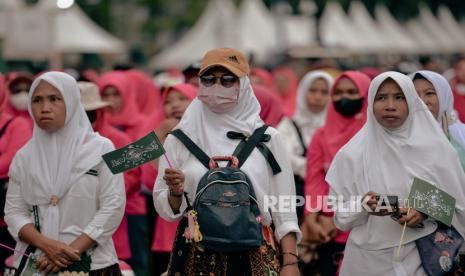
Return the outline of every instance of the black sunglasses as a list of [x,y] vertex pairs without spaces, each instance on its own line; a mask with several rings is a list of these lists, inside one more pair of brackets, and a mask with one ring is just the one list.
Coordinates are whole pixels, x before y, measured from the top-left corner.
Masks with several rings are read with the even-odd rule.
[[238,80],[239,79],[235,76],[226,74],[221,76],[217,77],[213,75],[204,75],[200,76],[200,81],[203,86],[208,87],[212,86],[219,80],[222,86],[228,88],[232,87]]

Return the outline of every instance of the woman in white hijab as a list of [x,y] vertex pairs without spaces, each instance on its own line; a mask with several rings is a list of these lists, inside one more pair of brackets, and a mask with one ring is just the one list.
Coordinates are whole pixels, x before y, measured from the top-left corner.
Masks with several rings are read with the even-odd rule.
[[423,70],[424,71],[417,71],[411,75],[418,94],[442,128],[444,114],[448,126],[448,131],[452,138],[460,145],[462,149],[465,149],[465,125],[459,119],[453,107],[454,105],[454,99],[451,87],[447,80],[441,75],[435,72]]
[[[330,100],[329,91],[333,82],[333,78],[328,73],[318,70],[309,72],[303,77],[298,86],[296,102],[297,109],[293,117],[288,119],[283,119],[277,128],[283,137],[286,137],[284,143],[291,159],[291,164],[295,176],[297,195],[304,195],[303,186],[306,173],[307,158],[306,157],[307,148],[315,131],[324,125],[326,114],[328,104]],[[303,215],[301,212],[299,216]]]
[[[176,129],[180,129],[201,149],[209,156],[230,156],[240,141],[229,139],[225,134],[230,131],[240,132],[248,137],[265,123],[259,118],[260,106],[252,90],[249,79],[249,66],[243,54],[233,49],[221,48],[212,50],[205,55],[200,72],[200,84],[198,97],[192,101]],[[271,127],[265,132],[272,138],[266,144],[278,162],[283,172],[274,175],[268,165],[267,161],[256,148],[241,168],[249,177],[254,188],[264,226],[274,223],[275,235],[284,253],[280,275],[298,275],[296,252],[296,241],[300,240],[300,233],[295,212],[275,210],[271,212],[264,208],[265,195],[275,196],[282,195],[295,195],[292,170],[279,133]],[[182,193],[186,192],[191,204],[193,202],[199,180],[208,171],[186,148],[182,143],[170,134],[164,145],[173,169],[169,168],[168,163],[162,159],[159,164],[159,174],[153,191],[155,207],[160,216],[167,220],[177,220],[184,215],[187,205]],[[254,250],[241,253],[240,262],[227,261],[229,256],[210,251],[199,252],[193,244],[186,265],[179,269],[186,269],[182,273],[172,267],[172,259],[169,266],[169,276],[178,272],[182,275],[197,275],[201,273],[219,275],[263,275],[267,265],[273,272],[280,262],[266,257],[267,251]],[[259,261],[253,262],[245,261],[248,254],[251,259],[259,256]]]
[[[368,103],[368,118],[365,125],[338,153],[332,163],[326,178],[331,188],[331,195],[342,196],[344,206],[360,206],[360,199],[355,200],[354,196],[364,195],[363,199],[367,202],[368,210],[356,211],[336,210],[334,219],[337,227],[345,231],[351,230],[342,265],[340,275],[395,275],[400,276],[425,275],[415,241],[433,232],[437,226],[436,222],[413,209],[397,223],[388,216],[381,216],[373,211],[376,207],[375,194],[396,195],[401,199],[407,199],[414,177],[423,179],[452,195],[456,198],[456,209],[452,224],[462,236],[465,236],[465,194],[463,185],[465,178],[457,155],[425,105],[417,95],[412,81],[405,75],[395,72],[386,72],[375,78],[370,85]],[[401,236],[403,222],[407,223],[403,247],[399,258],[395,252]],[[424,223],[424,228],[415,228],[420,221]],[[436,159],[441,155],[441,161]]]
[[[59,72],[48,72],[37,78],[33,83],[29,92],[29,112],[35,122],[33,137],[16,155],[10,168],[9,175],[10,179],[5,210],[5,220],[11,233],[17,239],[17,252],[37,252],[40,256],[37,261],[37,268],[45,273],[67,270],[68,265],[83,258],[88,262],[90,257],[90,275],[120,275],[117,258],[111,237],[119,225],[123,216],[125,203],[125,193],[122,175],[112,175],[100,156],[115,149],[111,142],[95,133],[80,102],[80,93],[76,81],[69,75]],[[19,253],[16,259],[16,267],[25,265]]]

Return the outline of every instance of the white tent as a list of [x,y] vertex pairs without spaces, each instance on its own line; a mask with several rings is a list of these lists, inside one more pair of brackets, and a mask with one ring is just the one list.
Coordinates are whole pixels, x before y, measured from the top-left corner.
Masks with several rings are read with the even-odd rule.
[[426,5],[422,4],[419,8],[420,10],[420,14],[419,19],[421,23],[428,30],[431,40],[434,40],[437,44],[440,52],[444,52],[448,53],[457,51],[457,46],[454,41],[452,37],[449,35],[448,31],[443,28],[437,19]]
[[248,53],[252,53],[255,61],[262,62],[266,62],[267,58],[276,51],[282,50],[286,46],[279,43],[277,24],[276,18],[273,17],[261,0],[248,0],[243,2],[239,9],[238,36],[242,50]]
[[80,53],[84,52],[95,53],[123,53],[127,50],[125,43],[112,35],[93,22],[77,5],[74,5],[70,8],[63,10],[57,8],[55,1],[43,0],[40,4],[40,8],[55,15],[53,25],[55,28],[55,48],[62,53]]
[[301,46],[308,46],[316,43],[316,31],[315,27],[316,25],[315,21],[312,17],[304,15],[298,16],[289,15],[285,15],[284,18],[285,38],[284,38],[288,47]]
[[267,9],[262,0],[248,0],[242,2],[239,12],[239,22],[238,39],[241,43],[241,49],[248,53],[252,53],[256,62],[261,63],[266,63],[272,54],[286,50],[296,46],[309,46],[315,44],[316,38],[315,19],[309,15],[292,15],[281,12],[271,12]]
[[394,42],[396,44],[395,48],[396,48],[402,53],[411,53],[417,51],[417,46],[416,42],[412,39],[410,35],[390,13],[386,6],[382,5],[377,5],[375,8],[375,16],[377,21],[380,28],[380,33],[389,40]]
[[[88,18],[77,5],[73,5],[70,9],[57,9],[55,1],[43,0],[37,4],[29,6],[25,5],[12,5],[10,0],[4,0],[8,5],[0,6],[4,14],[1,16],[6,22],[5,30],[3,36],[5,41],[4,54],[5,58],[10,59],[43,59],[50,58],[54,63],[54,67],[60,67],[61,58],[61,54],[68,53],[123,53],[127,50],[124,42],[114,37],[105,31]],[[23,2],[14,0],[18,3]]]
[[409,20],[406,24],[406,28],[410,35],[416,42],[417,46],[416,47],[417,51],[415,52],[419,54],[424,54],[437,53],[442,52],[444,49],[429,32],[427,28],[419,18]]
[[444,30],[445,30],[449,33],[449,37],[454,40],[454,45],[456,45],[458,50],[465,51],[465,32],[463,28],[456,20],[450,10],[450,9],[443,5],[441,5],[438,10],[438,19],[440,23]]
[[192,28],[178,41],[174,45],[170,46],[154,57],[150,62],[150,66],[154,68],[184,67],[202,58],[205,53],[212,48],[225,47],[238,47],[239,43],[236,39],[235,28],[236,8],[230,0],[212,0],[208,5],[200,18]]
[[462,32],[465,36],[465,19],[462,19],[460,23]]
[[348,15],[353,25],[358,31],[363,38],[363,42],[367,44],[367,46],[375,52],[380,53],[392,52],[396,50],[395,46],[395,42],[388,39],[384,35],[381,31],[377,23],[371,16],[363,4],[359,1],[351,2]]
[[353,53],[368,53],[373,50],[365,43],[364,38],[361,34],[352,24],[340,5],[336,2],[327,2],[324,12],[320,20],[319,29],[321,43],[326,47],[342,47],[347,49]]
[[266,7],[261,0],[244,0],[238,10],[230,0],[211,0],[200,18],[190,30],[179,40],[173,45],[166,48],[152,59],[150,64],[152,68],[156,68],[183,67],[202,58],[208,50],[220,47],[234,47],[249,55],[253,55],[254,62],[261,63],[267,63],[271,55],[284,50],[292,46],[307,46],[315,43],[315,23],[312,17],[306,16],[295,16],[271,13]]

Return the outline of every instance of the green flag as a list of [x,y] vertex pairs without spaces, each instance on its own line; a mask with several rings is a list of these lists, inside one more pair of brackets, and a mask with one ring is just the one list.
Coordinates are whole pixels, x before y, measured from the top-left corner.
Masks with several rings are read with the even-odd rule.
[[422,212],[435,219],[449,226],[451,225],[452,219],[454,214],[455,208],[456,199],[447,193],[426,181],[414,177],[414,181],[409,195],[409,202],[411,206],[418,211]]
[[153,131],[148,134],[142,138],[120,149],[107,153],[102,156],[105,162],[113,174],[120,173],[132,169],[159,157],[165,153],[163,146]]

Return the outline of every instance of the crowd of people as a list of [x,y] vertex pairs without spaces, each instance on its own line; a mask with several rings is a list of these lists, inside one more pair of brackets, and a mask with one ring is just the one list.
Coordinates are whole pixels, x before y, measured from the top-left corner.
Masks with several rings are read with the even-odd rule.
[[[33,261],[36,269],[46,274],[75,269],[94,275],[122,275],[122,264],[128,264],[135,275],[395,275],[428,275],[429,268],[419,250],[418,240],[438,231],[440,223],[425,213],[401,205],[398,222],[377,209],[379,195],[394,195],[406,200],[416,177],[429,182],[456,198],[452,224],[446,228],[465,238],[465,116],[465,58],[458,58],[453,65],[454,76],[446,78],[439,72],[424,70],[413,72],[382,71],[376,69],[339,71],[335,68],[320,68],[300,74],[283,65],[270,70],[251,66],[240,50],[220,48],[207,52],[201,62],[178,72],[168,72],[154,81],[149,75],[136,69],[116,70],[97,75],[86,72],[75,78],[65,72],[51,71],[33,75],[27,72],[8,72],[0,77],[0,272],[15,270],[18,275]],[[166,157],[154,160],[120,174],[113,175],[100,156],[136,141],[153,130],[164,146]],[[449,260],[447,275],[465,275],[465,248],[465,244]],[[343,198],[343,205],[369,206],[358,211],[317,208],[327,195]],[[269,197],[296,196],[300,199],[294,208],[267,209]],[[396,256],[401,234],[404,238],[402,249]],[[33,252],[36,259],[24,257]],[[355,203],[352,196],[360,196]]]

